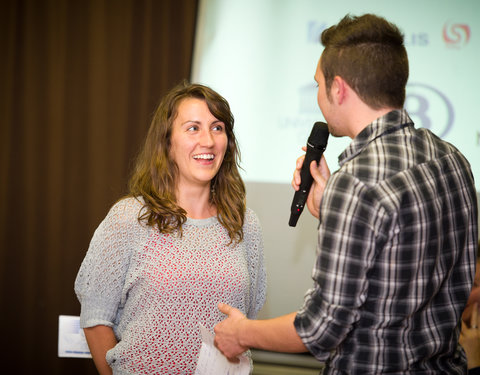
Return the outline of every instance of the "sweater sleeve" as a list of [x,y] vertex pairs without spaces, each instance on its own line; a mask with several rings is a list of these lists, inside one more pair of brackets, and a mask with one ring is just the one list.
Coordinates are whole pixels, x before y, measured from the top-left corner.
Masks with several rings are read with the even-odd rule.
[[250,302],[247,314],[247,318],[254,319],[264,304],[266,299],[266,272],[264,259],[263,238],[261,226],[257,216],[252,210],[247,208],[246,214],[246,218],[244,226],[244,239],[248,256],[248,263],[250,279]]
[[88,251],[81,265],[75,281],[75,290],[77,297],[81,304],[80,324],[82,328],[92,327],[98,325],[113,326],[119,310],[123,302],[123,290],[130,259],[135,247],[135,239],[139,229],[138,214],[143,204],[133,198],[127,198],[116,203],[96,230],[91,241]]

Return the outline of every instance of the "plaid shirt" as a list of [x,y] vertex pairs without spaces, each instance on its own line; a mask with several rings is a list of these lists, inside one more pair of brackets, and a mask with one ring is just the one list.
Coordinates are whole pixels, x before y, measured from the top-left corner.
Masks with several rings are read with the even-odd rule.
[[329,178],[321,203],[318,236],[317,260],[313,271],[314,287],[307,292],[303,308],[298,313],[295,320],[296,330],[311,353],[320,361],[326,361],[326,374],[372,374],[382,373],[401,374],[466,373],[466,360],[463,350],[458,346],[459,322],[473,282],[478,237],[477,207],[475,187],[469,163],[455,147],[441,140],[426,129],[415,129],[405,110],[395,110],[379,118],[361,132],[339,158],[340,169]]

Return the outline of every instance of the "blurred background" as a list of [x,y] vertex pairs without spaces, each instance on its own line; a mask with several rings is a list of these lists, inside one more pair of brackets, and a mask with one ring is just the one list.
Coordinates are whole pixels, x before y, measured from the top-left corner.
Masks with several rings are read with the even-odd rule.
[[[296,228],[287,228],[292,192],[289,183],[292,169],[314,121],[323,119],[315,103],[314,69],[321,50],[317,35],[350,11],[356,13],[377,12],[406,28],[407,51],[425,59],[412,65],[409,104],[418,126],[428,126],[421,106],[428,103],[438,117],[448,120],[433,131],[453,142],[464,151],[476,170],[480,167],[480,124],[475,120],[480,80],[475,68],[480,60],[478,29],[480,2],[469,0],[458,2],[442,0],[397,2],[373,1],[334,3],[314,0],[1,0],[0,5],[0,229],[0,309],[2,356],[16,374],[96,374],[92,360],[57,357],[58,315],[78,315],[81,309],[73,290],[74,281],[94,231],[113,203],[126,192],[127,179],[160,98],[172,87],[184,79],[204,83],[219,91],[231,103],[241,150],[249,204],[257,213],[264,228],[266,258],[269,282],[268,299],[260,317],[266,318],[293,311],[301,306],[303,294],[310,285],[310,274],[315,255],[315,220],[304,212]],[[255,374],[316,374],[320,365],[309,356],[280,356],[264,352],[254,352]],[[336,170],[336,156],[347,141],[330,138],[327,153],[331,170]]]
[[152,1],[138,0],[1,0],[0,5],[0,192],[0,313],[3,360],[11,363],[12,374],[96,374],[92,360],[57,357],[58,315],[79,315],[80,307],[73,290],[73,283],[93,232],[114,202],[126,192],[126,184],[134,158],[143,141],[154,110],[160,99],[171,87],[190,76],[197,7],[197,0]]

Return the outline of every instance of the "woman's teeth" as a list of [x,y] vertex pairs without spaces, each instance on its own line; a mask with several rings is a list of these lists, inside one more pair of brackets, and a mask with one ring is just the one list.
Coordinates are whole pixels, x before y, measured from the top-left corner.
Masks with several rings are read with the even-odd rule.
[[196,155],[192,158],[197,159],[212,160],[214,159],[214,155],[212,154],[199,154],[201,155]]

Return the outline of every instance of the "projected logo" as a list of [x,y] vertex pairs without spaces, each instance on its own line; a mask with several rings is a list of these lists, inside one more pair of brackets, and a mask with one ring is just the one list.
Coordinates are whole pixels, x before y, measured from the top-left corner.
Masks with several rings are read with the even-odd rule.
[[[333,23],[324,21],[315,21],[313,20],[306,23],[306,34],[308,42],[314,44],[319,44],[320,42],[322,32],[329,27],[333,25]],[[405,34],[405,38],[404,40],[406,46],[425,47],[429,46],[430,42],[430,35],[426,32],[420,32],[416,31]]]
[[446,136],[452,129],[454,121],[454,109],[452,104],[447,96],[439,90],[432,86],[420,83],[411,83],[407,85],[407,93],[405,107],[417,127],[423,127],[429,129],[438,136],[442,138]]
[[308,42],[318,44],[320,41],[320,37],[322,33],[328,26],[329,25],[325,22],[311,21],[307,23],[307,38]]
[[447,46],[450,47],[457,48],[461,47],[465,45],[469,42],[471,33],[469,25],[466,24],[452,23],[447,22],[443,28],[443,39]]
[[[407,92],[405,106],[410,116],[415,123],[416,127],[421,127],[429,129],[438,136],[443,138],[449,134],[453,127],[455,114],[453,105],[448,97],[442,92],[433,86],[421,83],[409,83],[407,86]],[[317,90],[316,86],[312,84],[306,84],[298,90],[299,105],[298,106],[299,110],[297,114],[293,116],[285,116],[280,122],[282,128],[296,128],[305,129],[311,126],[312,121],[317,121],[320,117],[320,111],[316,100]]]

